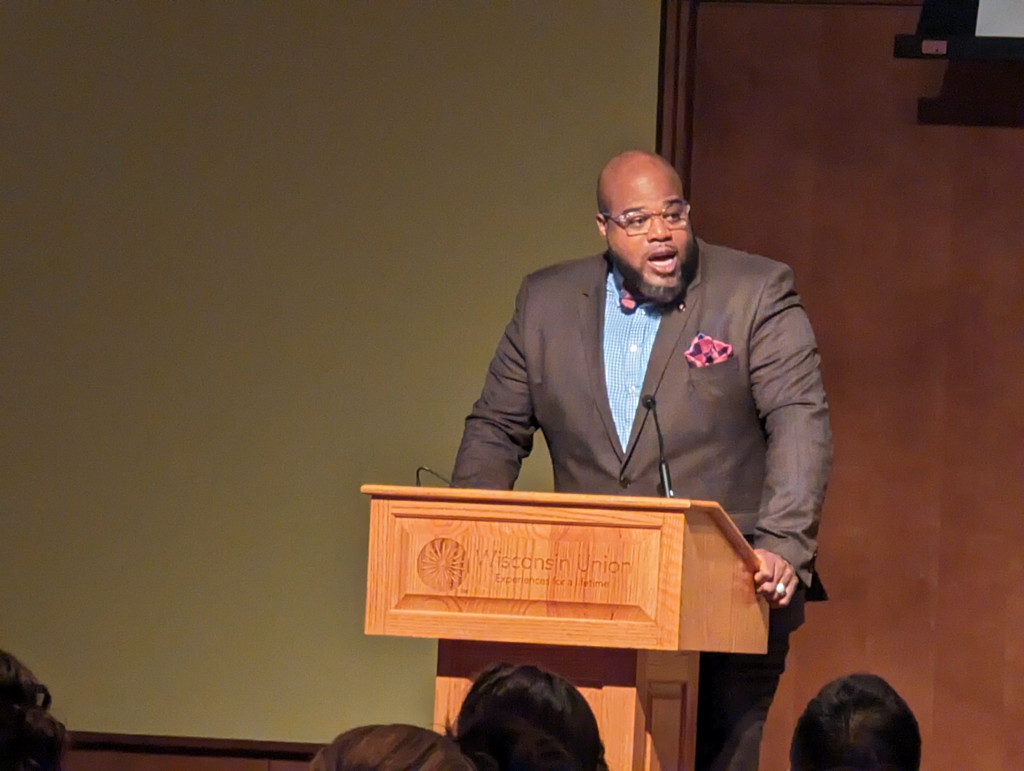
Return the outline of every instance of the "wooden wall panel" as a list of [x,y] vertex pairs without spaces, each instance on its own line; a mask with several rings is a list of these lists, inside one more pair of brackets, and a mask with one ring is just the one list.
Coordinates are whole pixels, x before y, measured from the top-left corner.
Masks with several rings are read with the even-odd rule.
[[170,755],[135,753],[125,753],[108,750],[91,752],[71,753],[66,764],[67,771],[268,771],[268,760],[248,759],[217,757],[198,757],[186,755]]
[[680,169],[684,184],[684,192],[688,194],[692,149],[690,142],[693,81],[693,39],[696,29],[696,0],[666,0],[662,5],[658,115],[657,151]]
[[938,736],[968,735],[972,742],[951,743],[944,754],[951,767],[1017,768],[1024,749],[1024,713],[1020,699],[1022,590],[1024,579],[1024,335],[1024,129],[976,130],[952,147],[949,162],[958,183],[949,215],[953,221],[950,320],[946,333],[952,355],[944,377],[946,397],[944,419],[950,440],[944,443],[943,518],[941,565],[949,567],[941,584],[943,612],[937,617],[937,706],[934,729]]
[[698,13],[694,78],[691,195],[695,230],[704,238],[772,256],[792,264],[821,346],[836,443],[836,464],[822,527],[820,567],[833,600],[809,608],[807,625],[798,633],[765,738],[763,768],[784,768],[791,727],[807,700],[827,680],[853,670],[872,670],[888,678],[915,708],[925,740],[925,768],[1024,768],[1024,645],[1024,387],[1024,130],[917,126],[916,99],[937,94],[945,63],[892,59],[893,35],[914,31],[919,9],[894,5],[840,5],[701,3]]
[[322,745],[301,743],[195,737],[180,737],[72,732],[64,766],[67,771],[303,771],[308,768],[309,762]]

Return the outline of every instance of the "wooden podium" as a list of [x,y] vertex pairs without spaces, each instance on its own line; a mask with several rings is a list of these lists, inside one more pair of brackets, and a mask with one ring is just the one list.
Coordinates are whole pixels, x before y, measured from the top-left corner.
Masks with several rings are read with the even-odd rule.
[[475,676],[491,662],[533,663],[563,675],[581,689],[597,716],[610,770],[693,768],[699,651],[764,653],[767,645],[768,609],[753,591],[752,574],[759,563],[752,549],[719,504],[681,499],[365,485],[361,491],[372,496],[365,632],[371,634],[439,638],[434,720],[437,731],[452,723]]

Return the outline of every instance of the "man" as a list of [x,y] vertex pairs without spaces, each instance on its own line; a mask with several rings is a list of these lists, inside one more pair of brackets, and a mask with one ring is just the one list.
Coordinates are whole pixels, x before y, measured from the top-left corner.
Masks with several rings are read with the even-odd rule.
[[789,633],[802,622],[805,589],[811,587],[819,516],[831,462],[831,438],[814,337],[785,265],[700,241],[693,234],[679,176],[669,162],[648,152],[630,151],[610,160],[599,176],[597,228],[608,244],[603,255],[558,264],[527,276],[519,290],[514,313],[489,368],[482,393],[468,418],[452,476],[456,486],[511,489],[538,427],[545,433],[558,492],[661,495],[658,440],[652,413],[656,408],[664,435],[664,457],[683,497],[719,501],[753,544],[762,563],[753,583],[772,608],[768,655],[702,654],[699,693],[697,767],[712,769],[756,769],[762,726],[784,665]]
[[921,740],[918,723],[910,707],[886,681],[877,675],[858,673],[837,679],[825,685],[809,703],[798,721],[792,740],[790,754],[791,771],[827,771],[840,768],[852,771],[919,771],[921,756]]

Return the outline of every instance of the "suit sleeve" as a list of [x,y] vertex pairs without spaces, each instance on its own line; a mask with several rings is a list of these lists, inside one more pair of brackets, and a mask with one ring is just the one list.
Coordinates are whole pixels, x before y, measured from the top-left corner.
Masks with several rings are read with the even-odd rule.
[[767,447],[765,478],[753,546],[779,554],[793,565],[805,586],[811,584],[821,510],[832,461],[832,445],[828,408],[820,371],[818,350],[810,323],[793,286],[792,273],[788,267],[780,266],[765,283],[758,301],[750,341],[750,370],[752,393],[766,433]]
[[511,489],[519,475],[523,459],[531,452],[537,424],[530,392],[528,372],[523,340],[528,290],[524,280],[517,295],[514,315],[505,330],[489,367],[482,392],[466,421],[452,476],[453,484],[460,487],[495,489]]

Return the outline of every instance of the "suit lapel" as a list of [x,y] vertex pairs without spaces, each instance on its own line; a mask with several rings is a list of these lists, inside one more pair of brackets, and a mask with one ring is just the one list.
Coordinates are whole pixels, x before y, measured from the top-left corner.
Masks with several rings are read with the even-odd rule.
[[604,322],[605,288],[607,277],[607,263],[602,259],[601,267],[594,281],[587,285],[577,297],[577,312],[581,337],[580,342],[586,358],[587,374],[592,395],[605,430],[607,440],[620,460],[623,456],[609,402],[605,378],[603,356],[603,328]]
[[[651,394],[659,401],[658,390],[670,363],[674,356],[683,356],[691,339],[698,333],[697,323],[701,294],[699,287],[701,277],[699,256],[693,280],[688,283],[684,298],[684,303],[667,311],[661,321],[645,374],[641,395]],[[637,439],[647,420],[649,412],[641,403],[635,416],[624,463],[628,463]]]

